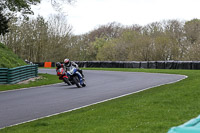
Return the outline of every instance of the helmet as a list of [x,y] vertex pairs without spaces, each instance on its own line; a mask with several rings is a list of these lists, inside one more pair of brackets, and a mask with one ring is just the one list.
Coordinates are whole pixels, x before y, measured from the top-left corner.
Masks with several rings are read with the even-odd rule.
[[59,62],[57,62],[56,65],[56,67],[61,67],[61,63]]
[[64,59],[64,63],[66,67],[68,67],[72,64],[71,63],[69,59]]

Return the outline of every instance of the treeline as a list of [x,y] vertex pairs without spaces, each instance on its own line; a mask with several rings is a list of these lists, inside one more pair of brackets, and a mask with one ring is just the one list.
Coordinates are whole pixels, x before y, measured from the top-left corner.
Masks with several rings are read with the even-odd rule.
[[200,19],[194,19],[186,22],[175,20],[170,20],[151,23],[145,26],[136,25],[128,26],[124,26],[115,22],[100,26],[97,28],[83,35],[73,35],[73,29],[67,22],[66,17],[59,15],[55,15],[46,20],[43,17],[39,16],[35,19],[29,20],[24,20],[19,23],[14,20],[11,21],[10,26],[10,32],[1,37],[0,40],[2,42],[14,51],[19,56],[23,59],[27,59],[33,62],[39,62],[50,61],[54,62],[61,61],[65,58],[70,58],[71,60],[82,61],[144,61],[187,60],[200,60]]

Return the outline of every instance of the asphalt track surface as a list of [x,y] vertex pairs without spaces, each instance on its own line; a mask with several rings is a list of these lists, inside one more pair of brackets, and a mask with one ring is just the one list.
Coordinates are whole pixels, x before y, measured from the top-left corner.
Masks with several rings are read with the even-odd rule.
[[[187,77],[182,75],[158,74],[152,73],[130,72],[124,72],[104,71],[84,70],[87,86],[83,88],[78,88],[74,85],[75,86],[68,86],[67,84],[63,83],[45,86],[28,88],[17,90],[12,91],[0,92],[0,128],[15,125],[29,121],[61,113],[70,111],[75,109],[85,107],[94,104],[102,102],[120,97],[134,93],[157,86],[176,82]],[[40,69],[38,73],[43,73],[56,74],[55,69]]]

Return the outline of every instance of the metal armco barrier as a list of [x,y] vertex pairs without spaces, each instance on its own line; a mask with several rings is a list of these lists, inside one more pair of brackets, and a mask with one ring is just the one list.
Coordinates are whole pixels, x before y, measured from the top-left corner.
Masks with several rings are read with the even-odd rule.
[[34,65],[36,64],[32,65],[27,65],[14,68],[9,68],[11,69],[5,68],[0,68],[0,84],[14,84],[19,82],[22,81],[29,79],[33,77],[37,77],[38,75],[38,65]]
[[[200,61],[75,61],[79,66],[80,67],[89,67],[106,68],[141,68],[158,69],[200,69]],[[38,63],[34,63],[39,65],[39,67],[44,67],[44,62],[36,62]],[[53,67],[55,66],[55,62],[52,62],[53,65],[51,66]]]

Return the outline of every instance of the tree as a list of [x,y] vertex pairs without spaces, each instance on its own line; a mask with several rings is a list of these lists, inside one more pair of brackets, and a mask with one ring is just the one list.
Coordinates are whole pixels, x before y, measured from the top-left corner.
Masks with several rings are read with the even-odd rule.
[[190,21],[187,21],[184,26],[185,33],[186,39],[186,44],[188,45],[187,49],[188,51],[187,56],[189,60],[199,60],[200,58],[200,53],[199,55],[200,47],[200,19],[194,19]]
[[[20,12],[24,14],[33,14],[33,11],[31,9],[31,5],[35,5],[41,2],[41,0],[1,0],[0,3],[0,7],[1,7],[6,10],[8,10],[12,12]],[[59,1],[64,2],[70,3],[75,0],[51,0],[51,2],[53,6],[58,4],[55,4],[61,2]]]
[[120,36],[122,32],[121,28],[122,30],[122,28],[121,24],[114,22],[110,23],[109,23],[105,25],[102,25],[90,32],[88,36],[91,41],[95,41],[96,38],[105,38],[107,40],[114,38],[116,38]]
[[[29,20],[24,20],[20,23],[16,23],[16,21],[11,20],[10,30],[11,31],[3,36],[2,37],[2,42],[3,40],[5,45],[6,45],[21,58],[30,60],[33,62],[52,61],[63,61],[63,59],[69,56],[72,49],[74,52],[77,47],[75,42],[71,39],[71,29],[69,25],[67,23],[64,18],[58,15],[56,15],[49,18],[47,22],[43,17],[39,16],[35,19]],[[61,32],[64,30],[66,32]],[[56,23],[54,27],[53,25]],[[74,55],[74,53],[70,54]]]
[[185,32],[185,34],[189,43],[191,44],[195,44],[199,39],[200,41],[200,35],[199,37],[200,33],[200,20],[198,19],[194,19],[190,21],[187,21],[184,26]]
[[3,14],[1,8],[0,11],[0,35],[3,35],[8,32],[8,26],[9,18],[5,17]]
[[1,28],[0,33],[0,35],[4,35],[7,31],[8,33],[8,28],[9,28],[8,24],[10,19],[15,12],[21,12],[23,14],[33,14],[33,12],[31,10],[30,5],[37,5],[35,4],[40,3],[40,0],[1,0],[0,3],[0,17],[1,21],[0,30]]
[[130,29],[123,32],[123,33],[121,37],[117,39],[116,40],[116,46],[115,50],[118,52],[116,52],[117,56],[116,55],[117,59],[118,60],[122,61],[129,60],[137,60],[136,57],[137,59],[136,49],[137,49],[136,46],[137,45],[139,40],[138,40],[140,36],[140,34],[137,30],[135,31],[134,29]]
[[115,50],[116,44],[111,41],[107,42],[106,42],[102,48],[101,47],[97,55],[97,60],[104,61],[117,61],[116,55],[117,57],[117,51]]
[[[1,0],[0,3],[0,18],[1,22],[0,29],[0,35],[4,35],[7,31],[8,33],[8,27],[9,29],[8,24],[9,20],[13,14],[17,12],[21,12],[23,16],[28,17],[25,15],[30,14],[34,14],[34,13],[31,9],[31,5],[35,5],[41,2],[41,0]],[[52,5],[55,6],[59,6],[54,3],[58,3],[58,1],[60,1],[70,3],[75,0],[51,0]]]
[[169,20],[164,22],[163,26],[165,30],[164,33],[165,31],[165,37],[167,37],[168,43],[165,45],[168,45],[169,55],[168,59],[171,60],[182,60],[184,58],[186,51],[186,47],[184,41],[184,37],[183,22],[181,22],[177,20]]
[[167,37],[167,35],[163,33],[159,35],[154,38],[153,43],[153,45],[151,49],[152,49],[152,54],[151,52],[152,59],[150,59],[154,61],[158,61],[162,60],[163,61],[168,60],[171,54],[171,50],[172,48],[170,46],[170,39],[168,35]]

